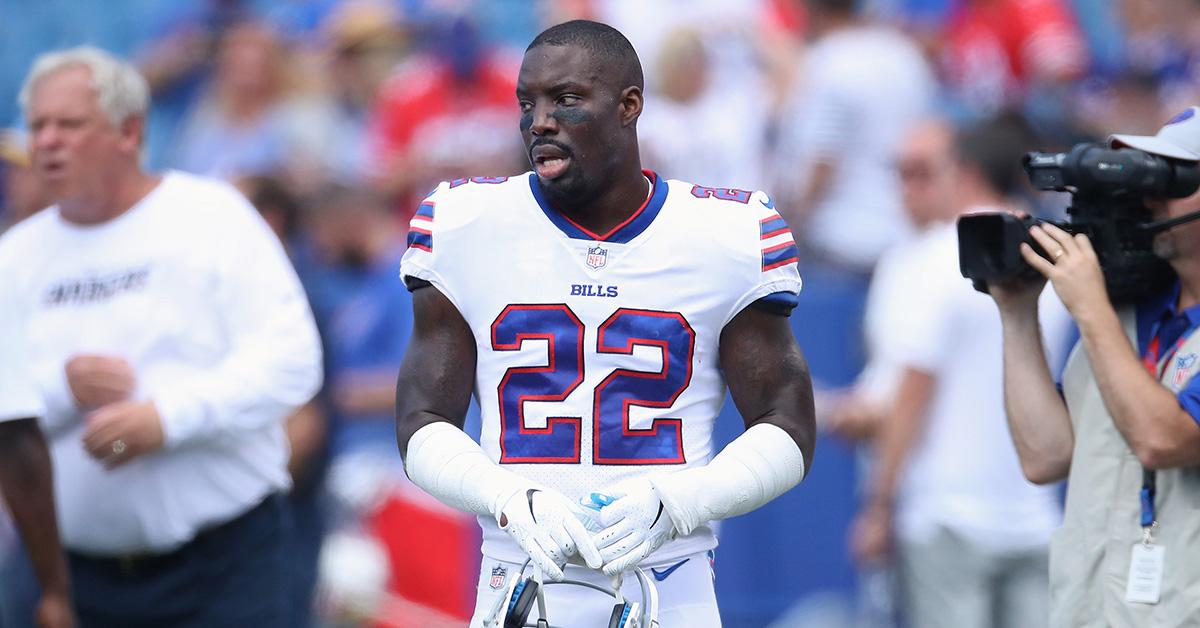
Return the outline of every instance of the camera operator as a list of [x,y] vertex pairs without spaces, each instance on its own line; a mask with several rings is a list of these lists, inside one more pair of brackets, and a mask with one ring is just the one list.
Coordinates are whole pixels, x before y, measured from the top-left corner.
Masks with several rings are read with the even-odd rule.
[[[1115,626],[1184,625],[1200,616],[1200,562],[1193,557],[1200,531],[1200,378],[1192,377],[1200,364],[1200,222],[1188,222],[1156,235],[1153,252],[1171,265],[1179,277],[1167,291],[1116,309],[1111,303],[1097,255],[1086,235],[1072,235],[1050,224],[1032,227],[1029,234],[1048,255],[1043,257],[1027,244],[1021,244],[1021,257],[1051,283],[1079,326],[1081,338],[1063,374],[1061,396],[1046,365],[1038,333],[1037,300],[1043,282],[1008,282],[988,286],[1000,310],[1004,339],[1004,387],[1011,433],[1026,477],[1037,484],[1070,479],[1063,525],[1052,537],[1050,559],[1051,626]],[[1186,162],[1200,162],[1200,107],[1193,107],[1168,122],[1156,136],[1112,136],[1109,141],[1112,147],[1127,147]],[[1200,192],[1183,199],[1146,200],[1156,220],[1200,211]]]

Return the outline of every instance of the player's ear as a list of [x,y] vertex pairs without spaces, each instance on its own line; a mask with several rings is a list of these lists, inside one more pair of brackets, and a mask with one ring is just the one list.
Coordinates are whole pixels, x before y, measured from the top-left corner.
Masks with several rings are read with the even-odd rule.
[[628,126],[634,123],[642,112],[644,101],[641,88],[635,86],[631,86],[624,89],[621,93],[619,100],[619,115],[622,126]]

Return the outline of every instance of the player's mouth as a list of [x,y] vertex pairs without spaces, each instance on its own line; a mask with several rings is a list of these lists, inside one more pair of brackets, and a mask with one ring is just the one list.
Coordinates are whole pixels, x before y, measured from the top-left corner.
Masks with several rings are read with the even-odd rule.
[[552,180],[562,176],[570,165],[570,157],[567,151],[557,146],[549,144],[541,144],[531,149],[531,161],[537,175],[544,180]]

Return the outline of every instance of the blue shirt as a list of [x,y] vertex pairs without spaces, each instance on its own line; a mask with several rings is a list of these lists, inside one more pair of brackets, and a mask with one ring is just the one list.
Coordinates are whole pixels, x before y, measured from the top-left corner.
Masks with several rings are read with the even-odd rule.
[[[1178,279],[1172,286],[1159,295],[1147,299],[1138,304],[1136,312],[1137,335],[1139,355],[1146,358],[1150,344],[1155,336],[1159,336],[1160,358],[1169,353],[1179,339],[1188,336],[1200,326],[1200,304],[1194,305],[1180,312],[1175,310],[1182,289]],[[1177,396],[1180,406],[1200,424],[1200,377],[1192,377]],[[1178,359],[1184,356],[1175,356],[1171,359]]]
[[[344,378],[364,373],[390,373],[393,378],[398,370],[411,333],[412,300],[399,277],[400,248],[365,268],[329,267],[317,281],[319,285],[314,296],[314,309],[320,310],[325,323],[327,371],[326,381],[332,392]],[[352,451],[395,448],[395,414],[390,410],[377,413],[347,414],[341,412],[331,403],[330,439],[331,453],[334,457]]]

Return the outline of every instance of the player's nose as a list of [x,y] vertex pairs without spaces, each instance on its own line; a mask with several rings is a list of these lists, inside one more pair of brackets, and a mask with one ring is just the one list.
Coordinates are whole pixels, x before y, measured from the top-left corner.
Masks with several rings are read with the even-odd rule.
[[535,104],[533,108],[532,115],[531,133],[535,135],[541,135],[552,134],[556,132],[558,124],[553,115],[553,107],[545,105]]

